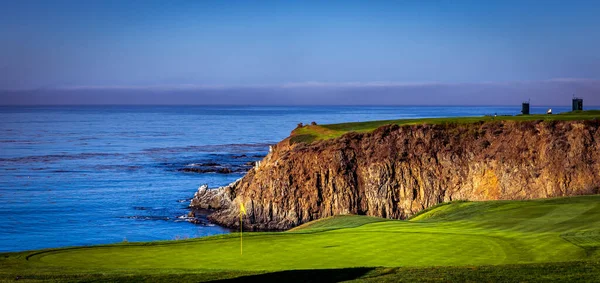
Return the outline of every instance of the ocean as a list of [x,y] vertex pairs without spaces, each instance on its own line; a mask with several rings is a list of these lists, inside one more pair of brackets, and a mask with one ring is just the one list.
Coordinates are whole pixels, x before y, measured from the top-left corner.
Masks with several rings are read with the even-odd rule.
[[[212,188],[229,184],[242,176],[253,161],[260,160],[268,151],[268,146],[274,144],[288,136],[298,123],[316,122],[320,124],[359,121],[428,117],[499,115],[513,115],[519,113],[520,105],[513,107],[378,107],[374,106],[330,107],[323,106],[305,107],[171,106],[70,106],[0,107],[0,251],[17,251],[46,248],[103,244],[131,241],[169,240],[228,233],[228,229],[214,225],[204,220],[192,224],[187,216],[189,200],[200,185],[205,184]],[[548,107],[532,107],[531,113],[544,113]],[[552,107],[555,113],[569,110],[569,107]]]

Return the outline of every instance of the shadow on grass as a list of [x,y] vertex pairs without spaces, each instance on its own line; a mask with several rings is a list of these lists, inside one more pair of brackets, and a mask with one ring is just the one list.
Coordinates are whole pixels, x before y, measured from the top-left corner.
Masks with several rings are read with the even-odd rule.
[[344,268],[342,269],[326,269],[304,270],[292,270],[253,275],[250,275],[229,279],[210,281],[211,283],[220,282],[228,283],[233,282],[338,282],[352,280],[356,279],[364,275],[368,272],[373,270],[375,268]]

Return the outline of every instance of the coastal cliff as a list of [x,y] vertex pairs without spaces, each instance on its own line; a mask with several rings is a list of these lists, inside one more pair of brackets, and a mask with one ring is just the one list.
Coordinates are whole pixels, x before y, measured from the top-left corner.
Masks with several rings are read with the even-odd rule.
[[381,126],[374,131],[362,133],[350,132],[339,137],[311,142],[294,142],[293,135],[274,146],[268,155],[242,178],[229,186],[213,190],[202,188],[196,194],[190,206],[216,210],[208,217],[212,221],[223,226],[239,227],[239,204],[243,203],[247,211],[244,228],[255,230],[283,230],[320,218],[341,214],[357,214],[398,219],[404,219],[422,210],[442,202],[457,200],[473,200],[528,199],[600,193],[600,121],[594,119],[570,121],[482,121],[471,123],[454,123]]

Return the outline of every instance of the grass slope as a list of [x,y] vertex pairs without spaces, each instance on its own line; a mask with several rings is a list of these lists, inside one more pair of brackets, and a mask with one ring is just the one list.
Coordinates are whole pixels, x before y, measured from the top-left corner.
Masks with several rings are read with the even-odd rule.
[[600,277],[600,196],[577,197],[524,201],[461,202],[436,207],[408,221],[388,220],[362,216],[339,216],[313,222],[287,232],[275,233],[244,233],[244,255],[240,256],[239,235],[235,234],[187,240],[144,243],[134,243],[0,254],[0,279],[75,281],[177,281],[244,280],[307,282],[316,279],[329,282],[352,280],[369,282],[446,280],[451,281],[545,281],[549,280],[566,281],[578,280],[593,281]]
[[474,123],[482,121],[534,121],[538,120],[549,121],[582,120],[600,118],[600,110],[590,110],[588,111],[581,111],[569,112],[552,115],[530,115],[502,116],[494,117],[490,116],[476,117],[458,117],[436,118],[403,119],[397,120],[388,120],[361,122],[346,123],[323,125],[310,125],[295,129],[290,140],[292,143],[303,142],[309,143],[313,141],[329,139],[339,137],[348,132],[370,132],[381,126],[394,124],[399,125],[433,124],[456,123]]

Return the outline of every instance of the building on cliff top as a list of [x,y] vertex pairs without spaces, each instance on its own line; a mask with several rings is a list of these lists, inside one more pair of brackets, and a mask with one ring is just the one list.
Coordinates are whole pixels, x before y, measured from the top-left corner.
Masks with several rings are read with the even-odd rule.
[[522,103],[522,107],[521,114],[524,115],[529,115],[530,113],[530,101],[527,101]]
[[579,111],[583,110],[583,98],[573,97],[572,102],[572,111]]

